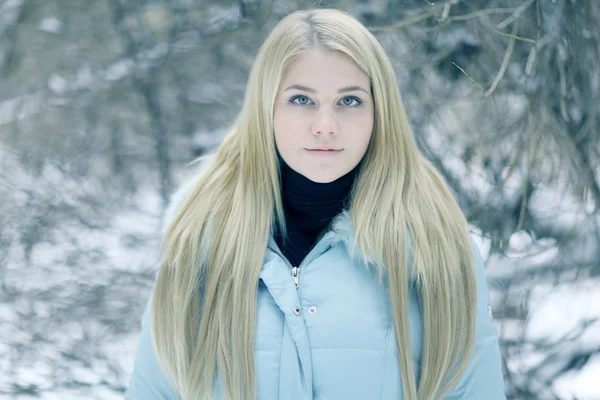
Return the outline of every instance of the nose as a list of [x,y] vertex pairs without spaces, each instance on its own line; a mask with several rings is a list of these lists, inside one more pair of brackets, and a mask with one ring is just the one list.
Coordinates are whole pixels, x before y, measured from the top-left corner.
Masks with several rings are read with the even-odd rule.
[[315,121],[312,126],[312,134],[316,136],[323,134],[328,134],[337,135],[339,131],[338,125],[332,110],[321,109],[317,112]]

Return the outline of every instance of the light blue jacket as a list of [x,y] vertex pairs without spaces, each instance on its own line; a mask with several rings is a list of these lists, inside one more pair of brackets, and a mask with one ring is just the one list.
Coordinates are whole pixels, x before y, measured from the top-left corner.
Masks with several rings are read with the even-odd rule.
[[[297,287],[289,265],[271,237],[259,279],[255,349],[258,395],[258,400],[402,400],[403,396],[391,308],[386,287],[378,283],[375,272],[361,261],[350,257],[347,249],[354,237],[348,213],[343,211],[334,221],[331,230],[322,237],[300,266]],[[482,260],[477,247],[473,244],[476,264],[477,292],[478,299],[475,349],[467,371],[459,382],[444,399],[448,400],[505,400],[497,333],[488,309],[488,290]],[[142,320],[142,329],[129,388],[125,396],[125,400],[174,400],[178,398],[157,362],[150,335],[150,301]],[[415,371],[419,370],[422,342],[422,320],[418,293],[411,289],[409,311],[411,342]],[[215,400],[223,399],[222,388],[218,380],[215,391]]]

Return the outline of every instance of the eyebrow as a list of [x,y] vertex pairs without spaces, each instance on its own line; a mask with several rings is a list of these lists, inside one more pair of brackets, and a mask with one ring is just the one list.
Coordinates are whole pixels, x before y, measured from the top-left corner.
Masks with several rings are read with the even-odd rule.
[[[316,90],[302,85],[296,84],[294,84],[285,89],[284,92],[292,89],[296,89],[304,91],[311,93],[316,93],[317,91]],[[338,93],[341,93],[355,91],[362,91],[368,94],[366,90],[359,86],[347,86],[349,87],[345,87],[338,90]]]

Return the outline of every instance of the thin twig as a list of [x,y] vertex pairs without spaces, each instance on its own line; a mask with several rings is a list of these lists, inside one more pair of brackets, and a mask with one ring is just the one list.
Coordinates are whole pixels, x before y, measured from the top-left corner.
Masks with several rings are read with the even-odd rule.
[[450,2],[446,2],[444,6],[444,7],[441,18],[438,20],[441,22],[443,22],[448,18],[451,7],[451,3]]
[[548,35],[536,41],[536,45],[530,49],[530,51],[526,62],[525,73],[528,77],[533,74],[533,71],[537,62],[537,56],[540,50],[545,44],[549,43],[553,39]]
[[[449,14],[449,3],[445,3],[442,18],[438,21],[447,23],[451,22],[462,21],[484,16],[496,14],[507,14],[516,12],[516,9],[512,8],[500,8],[480,10],[467,14],[462,15],[450,16],[445,15],[447,9]],[[388,31],[405,28],[416,24],[431,17],[435,17],[435,11],[441,6],[427,2],[435,8],[427,11],[412,18],[408,18],[391,25],[371,27],[367,28],[372,32]],[[517,37],[520,40],[535,42],[532,39]],[[510,35],[500,31],[497,32],[504,35]],[[492,30],[496,30],[492,27],[487,27]]]
[[483,91],[485,91],[485,89],[481,84],[477,82],[462,68],[454,62],[451,63],[460,70],[469,80]]
[[[513,232],[518,232],[523,228],[527,203],[529,187],[531,184],[531,173],[535,159],[536,159],[539,148],[540,141],[538,136],[536,135],[537,141],[534,138],[535,131],[530,131],[530,140],[529,151],[527,151],[527,171],[525,181],[523,185],[521,204],[518,223]],[[535,146],[533,143],[534,139],[535,141]],[[533,151],[530,150],[533,148]]]
[[390,31],[392,30],[401,29],[418,23],[422,21],[435,16],[435,11],[433,9],[418,15],[414,17],[405,19],[391,25],[383,26],[371,27],[367,28],[372,32]]
[[560,87],[560,100],[559,100],[561,115],[565,121],[569,122],[570,120],[566,108],[566,102],[567,88],[565,74],[565,67],[564,62],[561,58],[560,54],[556,58],[558,66]]
[[537,62],[537,54],[539,54],[539,52],[543,44],[542,42],[541,35],[541,16],[539,4],[539,0],[536,0],[536,16],[537,24],[536,47],[535,45],[536,52],[536,56],[535,58],[533,67],[535,67],[535,63]]
[[506,27],[519,18],[520,16],[535,0],[528,0],[515,9],[511,16],[510,16],[503,21],[496,25],[497,30],[498,29],[502,29]]
[[[484,96],[489,96],[493,92],[504,75],[514,48],[515,42],[515,38],[511,38],[505,52],[501,67],[492,84],[489,89],[485,92]],[[518,23],[513,26],[513,35],[518,31]]]
[[513,39],[530,43],[536,43],[536,40],[519,36],[515,34],[503,32],[491,26],[485,25],[484,25],[486,28],[502,36],[508,37],[512,39]]
[[488,15],[497,14],[503,14],[512,13],[516,10],[513,8],[497,8],[493,9],[479,10],[472,13],[461,15],[453,16],[448,18],[447,22],[462,21]]

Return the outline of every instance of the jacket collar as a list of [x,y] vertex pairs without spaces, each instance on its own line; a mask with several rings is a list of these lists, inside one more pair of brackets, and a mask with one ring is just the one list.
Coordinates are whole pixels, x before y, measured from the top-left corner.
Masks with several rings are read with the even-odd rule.
[[[352,261],[357,264],[367,267],[374,267],[373,263],[366,260],[360,251],[356,239],[355,231],[352,225],[349,212],[344,210],[333,219],[329,229],[320,239],[315,246],[319,246],[320,243],[326,241],[330,248],[340,243],[344,245]],[[268,244],[268,247],[275,252],[281,255],[281,253],[276,243],[272,234],[271,233]]]

